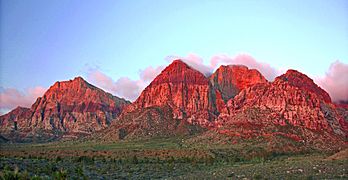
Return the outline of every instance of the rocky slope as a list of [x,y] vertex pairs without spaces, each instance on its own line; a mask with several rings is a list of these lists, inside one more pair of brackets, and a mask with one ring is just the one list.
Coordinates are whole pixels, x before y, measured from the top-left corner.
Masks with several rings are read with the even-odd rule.
[[[64,133],[73,133],[88,134],[99,130],[107,126],[119,115],[121,111],[129,102],[123,99],[113,96],[90,84],[80,77],[75,78],[75,79],[67,81],[57,82],[47,90],[43,96],[38,98],[31,108],[25,108],[19,107],[7,114],[0,117],[1,129],[1,134],[5,134],[16,131],[21,132],[27,132],[40,131]],[[17,130],[14,129],[15,121],[17,124]]]
[[158,75],[144,90],[134,103],[127,107],[126,112],[131,112],[138,109],[142,109],[156,106],[160,107],[164,106],[168,106],[172,109],[173,119],[191,119],[199,124],[206,123],[216,117],[217,112],[215,103],[213,100],[215,95],[211,88],[211,85],[209,81],[203,74],[189,66],[180,60],[175,60]]
[[288,70],[285,74],[278,77],[271,83],[259,83],[243,90],[232,99],[229,100],[226,107],[222,112],[211,130],[227,136],[233,141],[245,138],[257,138],[262,137],[272,139],[273,142],[280,137],[288,139],[292,141],[313,147],[322,148],[338,148],[343,146],[347,140],[347,130],[348,117],[345,110],[338,110],[331,102],[330,98],[327,93],[315,84],[312,79],[297,71],[293,70]]
[[189,66],[180,60],[175,60],[158,75],[143,91],[136,101],[127,107],[125,109],[117,120],[113,124],[109,129],[98,135],[104,139],[116,139],[147,137],[160,136],[183,135],[191,134],[202,128],[198,125],[205,126],[217,117],[218,113],[214,99],[215,94],[209,81],[203,74]]
[[[157,135],[167,136],[171,134],[190,134],[202,131],[202,128],[210,127],[212,123],[225,108],[227,100],[233,97],[242,90],[255,84],[267,82],[265,78],[256,70],[248,68],[244,66],[222,66],[209,78],[204,76],[203,74],[189,66],[180,60],[175,60],[167,67],[146,87],[137,100],[125,109],[113,126],[110,131],[115,131],[115,133],[105,133],[115,135],[115,139],[121,139],[119,131],[122,131],[122,138],[129,138],[135,136],[133,132],[138,132],[139,137],[145,137]],[[109,135],[101,135],[104,137]]]

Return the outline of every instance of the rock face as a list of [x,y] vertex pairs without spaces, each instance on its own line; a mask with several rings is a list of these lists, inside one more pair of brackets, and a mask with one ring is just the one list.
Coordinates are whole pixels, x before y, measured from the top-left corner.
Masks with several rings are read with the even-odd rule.
[[226,107],[219,117],[219,127],[217,131],[226,134],[233,136],[255,137],[260,136],[283,136],[298,142],[305,142],[319,145],[318,140],[324,140],[323,144],[328,143],[346,141],[347,135],[347,117],[338,111],[332,103],[327,93],[312,82],[314,81],[298,71],[290,70],[287,73],[276,78],[274,82],[257,84],[245,89],[232,99],[229,100]]
[[43,97],[39,97],[30,109],[19,107],[7,114],[1,117],[1,133],[12,131],[14,124],[17,120],[18,131],[30,131],[41,130],[64,133],[91,133],[106,127],[119,115],[121,111],[129,102],[123,99],[113,96],[90,84],[80,77],[75,78],[75,79],[67,81],[57,82],[46,91]]
[[32,113],[29,108],[22,107],[18,106],[18,107],[11,111],[11,112],[6,114],[2,116],[0,116],[1,129],[11,129],[18,130],[18,127],[24,127],[27,123],[27,118],[31,116]]
[[308,91],[316,94],[327,103],[331,103],[331,99],[328,93],[326,92],[313,82],[314,81],[304,74],[301,73],[295,70],[288,70],[286,73],[276,78],[279,80],[280,79],[284,81],[286,81],[291,85],[299,88],[304,91]]
[[134,103],[125,110],[128,112],[139,109],[156,106],[160,107],[165,106],[169,106],[173,111],[173,119],[185,119],[193,116],[197,117],[201,116],[205,120],[211,120],[216,112],[215,102],[211,100],[214,98],[214,92],[211,91],[211,86],[208,79],[203,74],[189,66],[180,60],[175,60],[158,75],[145,89]]
[[226,66],[222,65],[211,75],[210,80],[214,88],[218,90],[221,94],[223,100],[226,102],[230,99],[237,95],[240,91],[253,85],[259,83],[266,83],[267,81],[263,75],[258,71],[254,69],[248,69],[248,67],[241,65],[232,65]]
[[[102,137],[107,137],[113,134],[116,139],[167,135],[188,134],[202,130],[189,125],[198,125],[211,131],[230,137],[242,139],[260,137],[271,137],[275,142],[284,137],[296,142],[303,142],[325,146],[330,142],[343,142],[347,136],[347,112],[343,109],[337,110],[336,106],[332,104],[329,95],[314,83],[312,79],[297,71],[291,69],[285,74],[276,78],[274,82],[268,82],[261,73],[256,70],[250,69],[244,66],[222,66],[208,78],[179,60],[176,60],[161,72],[141,94],[135,102],[126,108],[112,127],[114,133],[108,133]],[[318,143],[318,139],[323,142]]]
[[175,60],[160,73],[143,91],[136,101],[126,108],[115,123],[109,128],[112,133],[106,132],[100,136],[110,139],[118,139],[138,137],[165,136],[179,134],[189,134],[200,128],[196,125],[206,126],[217,117],[218,113],[215,102],[216,95],[208,79],[203,74],[189,66],[180,60]]
[[[198,125],[202,127],[207,127],[211,125],[212,121],[216,119],[220,112],[224,109],[226,105],[225,101],[231,98],[240,91],[254,84],[267,82],[263,76],[256,70],[251,70],[244,66],[222,66],[209,78],[205,77],[203,74],[189,66],[180,60],[175,60],[158,75],[141,94],[137,100],[125,109],[116,122],[114,127],[123,133],[128,138],[137,135],[142,136],[146,136],[175,134],[180,131],[183,134],[189,134],[194,132],[201,131],[201,127],[194,127],[194,125]],[[163,122],[160,117],[167,120]],[[121,139],[117,135],[115,139]],[[145,116],[143,112],[148,112]]]

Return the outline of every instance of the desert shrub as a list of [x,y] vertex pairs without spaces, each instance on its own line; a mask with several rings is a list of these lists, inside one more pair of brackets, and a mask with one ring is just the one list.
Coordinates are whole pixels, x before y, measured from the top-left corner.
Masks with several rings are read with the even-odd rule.
[[76,160],[76,162],[82,162],[90,164],[93,164],[95,160],[94,159],[93,157],[83,156],[79,156]]
[[83,168],[79,166],[80,167],[76,167],[75,172],[77,175],[79,177],[83,179],[88,179],[86,175],[84,173]]
[[264,157],[253,157],[250,161],[250,162],[255,163],[262,163],[266,160],[265,159]]
[[213,157],[209,156],[210,157],[205,158],[205,162],[204,162],[206,165],[210,165],[214,164],[215,160]]
[[144,157],[143,162],[144,163],[149,163],[150,162],[148,157]]
[[61,161],[63,159],[59,156],[57,156],[55,160],[57,162]]
[[168,160],[168,163],[174,163],[175,161],[174,157],[172,156],[170,156]]
[[[308,180],[313,180],[315,178],[311,175],[309,175],[305,178]],[[340,178],[341,178],[341,177],[340,176]]]
[[255,175],[254,173],[253,179],[258,180],[262,179],[263,178],[261,174],[256,173]]
[[27,171],[25,171],[22,173],[20,173],[17,167],[12,171],[8,166],[6,167],[5,167],[1,175],[0,174],[0,179],[3,180],[28,180],[30,179],[29,175]]
[[42,178],[36,175],[34,175],[34,176],[29,179],[31,180],[41,180]]
[[19,171],[10,171],[4,170],[3,175],[2,173],[1,179],[8,180],[18,180],[20,177],[19,173],[17,172]]
[[136,158],[138,157],[134,155],[131,160],[131,163],[136,164],[140,163],[139,162],[138,158]]
[[57,171],[52,174],[52,179],[57,180],[63,180],[67,179],[67,172],[62,169],[58,171]]

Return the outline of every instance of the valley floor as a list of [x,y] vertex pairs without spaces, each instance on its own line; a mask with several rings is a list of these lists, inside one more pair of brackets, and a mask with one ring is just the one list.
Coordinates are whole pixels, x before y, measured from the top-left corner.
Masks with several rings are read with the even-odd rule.
[[348,166],[347,151],[334,156],[330,153],[322,153],[314,152],[299,154],[274,154],[267,156],[257,156],[249,157],[241,156],[237,150],[232,146],[226,146],[211,148],[185,146],[180,138],[174,139],[156,139],[113,143],[101,142],[67,142],[39,144],[1,144],[0,151],[0,176],[4,179],[8,179],[15,176],[23,178],[54,179],[104,179],[246,179],[348,179]]

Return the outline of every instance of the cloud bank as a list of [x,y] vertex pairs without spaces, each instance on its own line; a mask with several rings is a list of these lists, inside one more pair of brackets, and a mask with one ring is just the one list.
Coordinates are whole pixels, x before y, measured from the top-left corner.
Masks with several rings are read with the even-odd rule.
[[30,88],[23,92],[13,88],[1,88],[0,97],[0,114],[4,114],[18,106],[29,107],[35,102],[36,98],[37,98],[43,95],[46,90],[47,89],[39,86],[38,87]]
[[344,101],[348,101],[348,64],[345,64],[339,61],[335,61],[337,62],[332,63],[329,68],[324,77],[315,78],[316,83],[329,93],[330,96],[334,102]]
[[143,89],[165,68],[164,66],[160,66],[154,67],[150,66],[144,69],[140,70],[139,69],[138,75],[139,73],[139,80],[133,80],[127,77],[120,77],[119,79],[115,80],[114,80],[109,76],[97,69],[94,69],[89,71],[87,76],[87,80],[92,83],[108,92],[109,92],[117,96],[122,97],[128,100],[133,101],[138,97]]
[[118,96],[121,97],[125,98],[129,100],[133,100],[137,98],[141,91],[140,87],[140,82],[138,81],[132,80],[127,77],[122,77],[115,81],[109,76],[98,70],[94,70],[89,72],[87,77],[88,81],[105,90],[106,91]]

